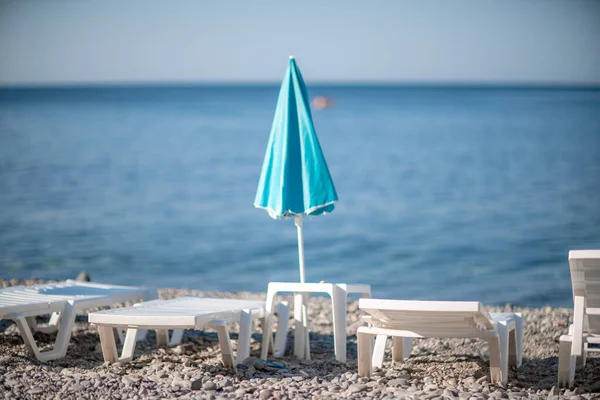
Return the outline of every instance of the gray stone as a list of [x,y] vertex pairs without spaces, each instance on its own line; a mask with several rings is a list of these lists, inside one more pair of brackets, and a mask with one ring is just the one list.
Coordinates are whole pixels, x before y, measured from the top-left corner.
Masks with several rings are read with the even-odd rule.
[[253,365],[258,359],[256,357],[252,357],[250,356],[243,360],[241,364],[246,366]]
[[267,364],[264,360],[258,359],[255,362],[254,360],[253,367],[257,370],[263,370],[266,368]]
[[233,384],[231,380],[227,379],[226,379],[221,382],[221,387],[223,387],[224,388],[233,386]]
[[182,388],[190,388],[191,386],[191,381],[179,378],[175,378],[172,382],[172,386],[174,387],[176,386]]
[[85,390],[85,387],[82,385],[78,383],[73,385],[72,385],[68,388],[72,391],[76,391],[77,392]]
[[387,385],[393,387],[403,386],[407,386],[408,382],[406,379],[400,378],[395,378],[397,379],[392,379],[387,382]]
[[423,387],[424,392],[425,391],[434,391],[438,390],[438,389],[437,385],[429,384],[428,384]]
[[496,390],[490,394],[491,397],[497,399],[508,398],[508,395],[503,391],[499,389]]
[[473,376],[476,380],[482,377],[483,376],[487,375],[487,374],[479,370],[477,371],[475,371]]
[[217,388],[217,384],[212,381],[208,381],[204,383],[202,387],[206,390],[216,390]]
[[137,382],[139,380],[135,378],[137,377],[133,377],[129,375],[126,375],[122,377],[121,382],[126,385],[130,385]]
[[353,384],[349,386],[348,391],[350,393],[356,393],[361,392],[367,389],[367,386],[364,384]]
[[482,387],[479,383],[474,383],[470,385],[470,392],[477,392],[481,391]]
[[458,385],[457,380],[453,378],[449,378],[451,379],[446,380],[446,385],[450,386],[454,388],[456,388]]
[[259,396],[261,400],[268,400],[272,395],[271,391],[268,389],[264,389],[260,392]]

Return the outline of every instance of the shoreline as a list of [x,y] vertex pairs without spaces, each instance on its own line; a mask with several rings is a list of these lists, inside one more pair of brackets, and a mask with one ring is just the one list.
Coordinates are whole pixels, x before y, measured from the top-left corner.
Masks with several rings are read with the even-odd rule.
[[[486,307],[491,311],[518,311],[523,313],[524,321],[523,365],[517,370],[510,370],[507,388],[489,384],[489,366],[484,342],[476,339],[421,339],[414,343],[410,360],[392,365],[389,342],[383,367],[370,378],[358,378],[356,359],[356,329],[361,323],[357,300],[349,301],[347,322],[348,346],[348,363],[340,363],[334,360],[330,302],[325,298],[311,297],[308,305],[312,361],[293,359],[293,330],[290,322],[286,357],[269,359],[287,368],[270,368],[260,361],[260,334],[254,329],[251,344],[251,357],[235,370],[222,367],[216,332],[212,331],[186,331],[182,345],[166,349],[156,349],[153,331],[144,342],[139,342],[132,362],[106,365],[103,360],[96,328],[87,324],[86,315],[78,316],[66,358],[42,364],[29,357],[14,323],[4,320],[0,324],[0,393],[6,398],[54,398],[58,399],[135,398],[141,399],[162,398],[214,399],[225,398],[293,399],[358,398],[386,399],[399,398],[506,398],[513,399],[549,397],[579,399],[600,398],[600,357],[592,355],[584,371],[577,371],[574,389],[557,390],[558,338],[566,332],[572,319],[572,310],[565,308]],[[159,289],[159,297],[164,299],[188,295],[233,298],[264,299],[266,293],[207,292],[183,289]],[[39,344],[51,345],[55,335],[36,333],[35,337]],[[0,279],[0,286],[40,283],[36,280],[21,281]],[[237,335],[234,327],[232,337],[235,351]]]

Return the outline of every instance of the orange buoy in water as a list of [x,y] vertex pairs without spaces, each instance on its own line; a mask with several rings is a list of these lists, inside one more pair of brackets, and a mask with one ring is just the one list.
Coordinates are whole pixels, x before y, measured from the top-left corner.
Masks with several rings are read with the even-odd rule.
[[321,110],[326,108],[330,108],[335,106],[335,104],[333,100],[324,96],[315,96],[312,101],[312,105],[314,109]]

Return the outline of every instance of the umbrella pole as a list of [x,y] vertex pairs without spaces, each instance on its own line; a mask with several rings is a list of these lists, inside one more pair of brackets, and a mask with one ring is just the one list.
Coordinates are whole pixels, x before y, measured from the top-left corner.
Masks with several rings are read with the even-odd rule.
[[298,242],[299,261],[300,275],[300,282],[305,284],[305,272],[304,253],[303,232],[302,228],[303,224],[303,215],[295,215],[295,224],[297,228]]
[[[302,333],[298,336],[298,330],[296,330],[297,336],[295,340],[299,340],[302,336],[301,352],[306,359],[310,359],[310,348],[307,313],[308,301],[308,293],[296,295],[301,298],[300,317],[301,317]],[[300,275],[300,282],[305,284],[305,263],[304,254],[303,231],[302,229],[303,225],[303,215],[295,215],[295,224],[297,228]]]

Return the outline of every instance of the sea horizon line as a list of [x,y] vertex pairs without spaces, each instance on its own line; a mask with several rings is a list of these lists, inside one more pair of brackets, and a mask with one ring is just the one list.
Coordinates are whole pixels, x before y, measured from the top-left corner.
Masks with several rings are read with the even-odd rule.
[[[352,88],[372,87],[381,88],[432,89],[554,89],[577,90],[600,90],[600,83],[558,82],[498,82],[476,81],[471,82],[435,81],[412,82],[404,81],[324,81],[318,80],[310,82],[307,86],[312,87],[325,88],[329,87]],[[212,88],[227,87],[244,88],[277,87],[282,83],[278,81],[168,81],[161,82],[155,81],[127,81],[93,82],[72,81],[68,82],[15,83],[17,84],[0,83],[0,91],[27,90],[82,89],[114,89],[159,88],[197,88],[208,87]]]

